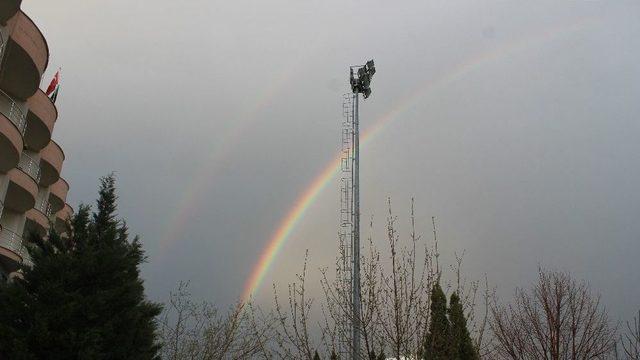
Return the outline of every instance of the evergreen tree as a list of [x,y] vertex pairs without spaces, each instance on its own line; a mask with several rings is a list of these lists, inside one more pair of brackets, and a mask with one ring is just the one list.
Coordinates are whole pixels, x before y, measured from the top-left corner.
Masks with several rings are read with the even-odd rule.
[[339,360],[339,358],[335,351],[332,351],[332,353],[330,359],[331,360]]
[[451,296],[449,310],[449,318],[451,326],[451,335],[452,359],[457,360],[479,360],[478,354],[473,344],[467,327],[467,323],[459,296],[455,291]]
[[0,285],[0,350],[7,359],[159,359],[155,319],[162,307],[145,299],[139,268],[145,257],[137,237],[130,241],[125,223],[116,219],[116,207],[115,180],[112,175],[102,178],[96,212],[91,216],[89,206],[80,206],[77,214],[73,217],[68,232],[70,238],[61,238],[53,229],[47,240],[31,235],[32,245],[29,250],[33,261],[33,268],[24,268],[24,280],[17,279],[12,283]]
[[451,335],[450,324],[447,315],[447,299],[439,283],[436,283],[431,292],[430,321],[424,347],[423,356],[425,360],[447,360],[451,359],[451,346],[450,333]]
[[320,357],[318,352],[316,349],[314,356],[313,355],[313,360],[320,360]]
[[369,355],[368,359],[371,360],[385,360],[386,358],[385,354],[383,349],[381,349],[379,354],[377,356],[375,350],[376,349],[369,351]]

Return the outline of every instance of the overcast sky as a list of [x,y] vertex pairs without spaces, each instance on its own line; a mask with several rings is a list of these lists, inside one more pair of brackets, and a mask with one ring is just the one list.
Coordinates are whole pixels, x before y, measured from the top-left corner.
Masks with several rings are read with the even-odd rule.
[[[640,21],[639,1],[399,1],[211,1],[123,0],[43,1],[25,0],[22,6],[44,32],[52,54],[43,85],[62,66],[62,86],[58,102],[60,114],[54,135],[67,153],[63,173],[71,185],[70,204],[95,200],[98,178],[114,170],[118,177],[121,216],[126,217],[133,232],[141,235],[150,262],[143,267],[149,296],[163,300],[179,280],[191,280],[195,295],[226,305],[235,300],[269,239],[296,200],[340,150],[341,95],[348,91],[348,67],[374,57],[377,66],[372,97],[362,105],[361,126],[365,129],[390,110],[396,110],[388,126],[363,149],[361,170],[363,219],[374,217],[373,238],[382,242],[386,198],[390,195],[406,236],[410,198],[415,196],[420,230],[428,235],[431,215],[437,217],[443,257],[450,260],[454,251],[466,250],[466,274],[480,279],[485,272],[504,295],[534,280],[537,264],[569,270],[604,294],[604,301],[617,317],[630,317],[640,306],[640,141]],[[287,284],[300,267],[305,249],[309,249],[311,269],[333,265],[338,219],[338,179],[333,180],[298,224],[256,296],[263,301],[269,298],[271,283]]]

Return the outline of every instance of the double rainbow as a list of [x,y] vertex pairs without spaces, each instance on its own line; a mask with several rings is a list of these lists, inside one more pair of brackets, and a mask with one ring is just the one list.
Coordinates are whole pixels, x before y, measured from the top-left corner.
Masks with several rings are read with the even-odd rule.
[[[361,145],[365,146],[369,143],[390,123],[413,105],[419,100],[444,88],[484,65],[519,50],[525,49],[551,41],[560,35],[584,29],[587,24],[592,23],[589,19],[580,19],[580,21],[572,24],[550,29],[534,35],[522,38],[497,48],[469,58],[453,67],[437,79],[426,83],[404,98],[388,112],[377,119],[373,125],[362,134]],[[293,206],[282,220],[279,226],[268,242],[245,284],[242,296],[242,301],[248,301],[254,293],[258,290],[275,259],[296,226],[321,193],[340,171],[340,153],[332,161],[328,163],[315,179],[297,199]]]

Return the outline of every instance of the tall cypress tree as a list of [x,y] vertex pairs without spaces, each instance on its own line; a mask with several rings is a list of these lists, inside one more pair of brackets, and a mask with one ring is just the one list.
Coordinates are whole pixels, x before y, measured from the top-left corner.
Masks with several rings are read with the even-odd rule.
[[138,269],[144,260],[144,254],[137,237],[130,241],[126,225],[117,219],[116,206],[115,180],[113,176],[102,178],[96,212],[91,215],[89,207],[81,206],[71,222],[68,239],[62,239],[54,230],[46,240],[35,235],[31,238],[33,245],[30,251],[33,261],[33,268],[24,268],[24,279],[0,286],[0,350],[7,359],[159,359],[155,319],[162,307],[145,299],[143,283]]
[[451,296],[449,310],[449,317],[451,325],[452,355],[452,359],[457,360],[479,360],[479,356],[476,349],[473,344],[467,327],[467,323],[459,295],[455,291]]
[[375,349],[370,351],[369,356],[369,360],[385,360],[386,358],[385,353],[384,355],[384,351],[381,347],[380,353],[379,353],[376,355]]
[[425,342],[423,356],[424,360],[449,360],[451,355],[450,336],[451,332],[450,325],[447,315],[447,299],[439,283],[436,283],[431,292],[430,320]]

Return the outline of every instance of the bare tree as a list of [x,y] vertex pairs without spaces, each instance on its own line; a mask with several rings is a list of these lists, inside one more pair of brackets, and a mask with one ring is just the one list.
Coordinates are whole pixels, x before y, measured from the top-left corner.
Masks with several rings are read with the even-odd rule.
[[[340,251],[336,261],[336,275],[331,281],[326,268],[320,270],[322,275],[321,284],[325,297],[325,302],[323,306],[323,318],[322,329],[324,346],[328,353],[339,353],[340,347],[350,343],[351,332],[342,328],[344,319],[351,321],[351,285],[345,282],[339,262],[344,260],[344,253]],[[363,350],[361,354],[361,359],[369,359],[369,354],[383,347],[378,311],[380,298],[379,283],[380,253],[373,245],[371,237],[368,238],[368,254],[361,257],[362,278],[361,319],[362,341]]]
[[461,253],[454,252],[455,262],[451,267],[452,273],[454,273],[454,284],[448,284],[447,288],[450,288],[460,296],[460,301],[463,306],[464,314],[467,321],[467,325],[475,347],[482,358],[491,358],[491,354],[493,350],[492,338],[485,336],[488,327],[492,301],[495,297],[495,289],[490,287],[488,277],[485,273],[483,284],[481,288],[480,282],[476,280],[469,280],[464,275],[462,270],[463,262],[466,250]]
[[[327,359],[332,354],[340,354],[350,342],[351,332],[341,326],[351,313],[351,285],[340,271],[345,268],[341,262],[348,261],[344,246],[339,246],[335,276],[331,276],[326,269],[321,269],[321,284],[324,294],[320,309],[314,309],[317,301],[307,293],[308,252],[305,256],[303,267],[293,283],[288,284],[286,298],[282,297],[274,283],[274,307],[266,312],[252,303],[239,304],[222,313],[213,305],[206,302],[194,303],[188,290],[188,283],[180,283],[177,292],[171,294],[162,322],[163,358],[172,360],[193,359],[239,359],[244,358],[281,359],[301,359],[312,360],[317,350]],[[373,354],[379,355],[383,352],[397,358],[416,359],[423,349],[430,316],[430,294],[434,284],[442,279],[442,270],[439,264],[438,241],[434,218],[430,219],[433,230],[433,243],[428,243],[417,233],[414,203],[412,198],[408,236],[400,236],[396,218],[388,201],[389,210],[386,220],[385,245],[382,251],[375,246],[371,235],[362,255],[362,305],[361,312],[362,339],[361,360],[369,360]],[[486,290],[484,294],[485,310],[477,324],[475,319],[479,282],[468,282],[462,275],[463,252],[451,268],[453,276],[448,288],[460,295],[472,334],[476,335],[476,347],[483,348],[483,337],[491,294],[485,277]],[[322,344],[323,349],[319,349],[317,344]]]
[[389,254],[389,266],[382,266],[380,272],[380,297],[378,309],[384,343],[394,357],[399,359],[403,356],[410,356],[414,357],[421,352],[429,319],[430,293],[431,289],[439,277],[438,266],[437,238],[434,225],[434,250],[430,251],[426,244],[422,244],[424,251],[420,254],[418,246],[422,237],[416,233],[415,224],[415,209],[413,199],[411,203],[410,224],[410,232],[407,243],[402,243],[396,228],[396,219],[391,209],[391,202],[389,198],[386,231]]
[[[307,268],[308,252],[305,256],[302,272],[296,275],[296,280],[288,285],[287,299],[283,302],[274,284],[274,308],[266,312],[252,303],[240,303],[222,312],[213,303],[193,301],[188,282],[181,282],[176,292],[172,292],[161,320],[160,335],[163,345],[162,358],[172,360],[195,359],[243,359],[247,358],[278,359],[313,359],[319,344],[323,344],[325,357],[339,352],[350,339],[351,333],[340,327],[351,309],[350,286],[344,280],[339,261],[346,261],[341,251],[336,264],[336,276],[331,281],[325,268],[321,270],[321,283],[325,296],[321,305],[322,320],[319,324],[312,321],[319,314],[312,314],[315,299],[307,295]],[[437,234],[433,217],[433,245],[429,247],[416,232],[416,218],[412,199],[409,236],[402,238],[397,231],[397,219],[392,213],[390,200],[386,226],[386,242],[388,247],[383,254],[375,247],[371,236],[362,257],[362,301],[361,318],[363,342],[362,359],[368,359],[374,353],[379,355],[382,351],[398,358],[415,358],[422,350],[430,314],[430,293],[433,286],[441,277],[438,261]],[[466,283],[461,274],[462,256],[456,256],[455,275],[455,291],[461,294],[469,319],[473,319],[476,304],[477,282]],[[485,325],[480,322],[477,342],[480,348]],[[313,337],[314,327],[319,330],[320,339]],[[489,297],[488,282],[485,299]]]
[[[416,230],[416,221],[415,208],[413,198],[411,203],[408,236],[401,236],[398,230],[398,218],[394,215],[389,198],[384,248],[378,249],[370,237],[361,259],[362,267],[362,305],[360,322],[362,326],[362,344],[361,359],[368,359],[372,351],[378,354],[382,351],[396,358],[415,358],[422,350],[430,317],[430,294],[434,284],[442,278],[442,270],[439,264],[438,240],[434,217],[430,220],[433,230],[433,242],[427,242]],[[344,283],[340,265],[344,258],[344,252],[340,250],[337,258],[335,277],[331,277],[326,269],[322,270],[322,285],[326,301],[323,313],[325,317],[323,324],[323,340],[328,352],[334,351],[342,344],[350,344],[349,338],[351,334],[335,325],[349,317],[351,307],[350,296],[350,284]],[[479,285],[478,281],[467,281],[462,274],[463,255],[456,256],[456,265],[451,267],[454,281],[447,288],[459,292],[470,324],[470,330],[475,338],[475,344],[479,347],[485,347],[486,342],[483,337],[489,311],[489,300],[492,294],[486,280],[486,290],[482,297],[486,308],[477,321],[475,316]]]
[[275,309],[274,315],[276,319],[274,326],[271,327],[271,340],[268,347],[264,349],[263,355],[267,358],[288,359],[299,359],[312,360],[315,352],[318,349],[313,345],[312,336],[310,335],[311,319],[311,312],[314,299],[307,296],[306,289],[307,264],[308,260],[308,251],[305,255],[302,273],[296,275],[298,281],[288,284],[288,301],[286,307],[282,304],[275,285],[273,286],[274,292],[274,303]]
[[616,329],[610,325],[608,314],[601,304],[599,295],[593,295],[587,283],[575,281],[567,272],[547,271],[540,267],[538,281],[530,291],[520,289],[516,290],[514,303],[506,306],[494,304],[492,308],[492,317],[490,323],[496,341],[495,356],[499,359],[547,359],[551,360],[570,359],[606,359],[614,356],[616,337]]
[[[489,326],[489,321],[491,309],[491,302],[495,297],[495,288],[490,288],[487,275],[485,273],[484,286],[484,290],[482,294],[482,309],[480,314],[476,310],[475,301],[468,313],[468,322],[471,326],[470,332],[475,335],[474,340],[475,347],[477,348],[481,359],[491,359],[495,347],[493,343],[493,338],[486,336],[487,329]],[[475,317],[478,315],[482,316],[478,319]]]
[[625,354],[629,360],[640,360],[640,310],[638,316],[633,318],[633,323],[627,321],[626,328],[626,332],[621,338],[622,347]]
[[260,344],[252,340],[261,336],[267,328],[268,322],[260,322],[260,326],[251,326],[244,304],[240,303],[225,312],[220,312],[217,307],[210,303],[206,302],[197,303],[192,300],[192,296],[188,289],[189,282],[181,282],[176,292],[171,293],[162,318],[160,329],[160,337],[163,344],[162,353],[162,358],[173,360],[200,359],[244,359],[260,353]]
[[[408,241],[401,240],[397,230],[397,218],[393,214],[390,200],[388,200],[389,212],[387,217],[386,232],[388,264],[382,261],[381,254],[369,236],[368,247],[361,259],[362,267],[362,301],[361,316],[362,344],[361,359],[368,359],[373,352],[379,353],[384,350],[398,358],[417,353],[422,346],[424,333],[429,314],[429,292],[436,276],[434,259],[435,251],[430,251],[415,230],[415,216],[413,202],[411,208],[411,233]],[[351,306],[350,297],[350,285],[342,281],[340,262],[345,261],[343,252],[339,252],[336,264],[336,277],[331,281],[326,269],[322,270],[322,282],[326,303],[325,319],[323,331],[326,347],[333,352],[339,344],[349,344],[350,333],[334,326],[345,318],[349,319]],[[419,251],[424,245],[424,252]]]

